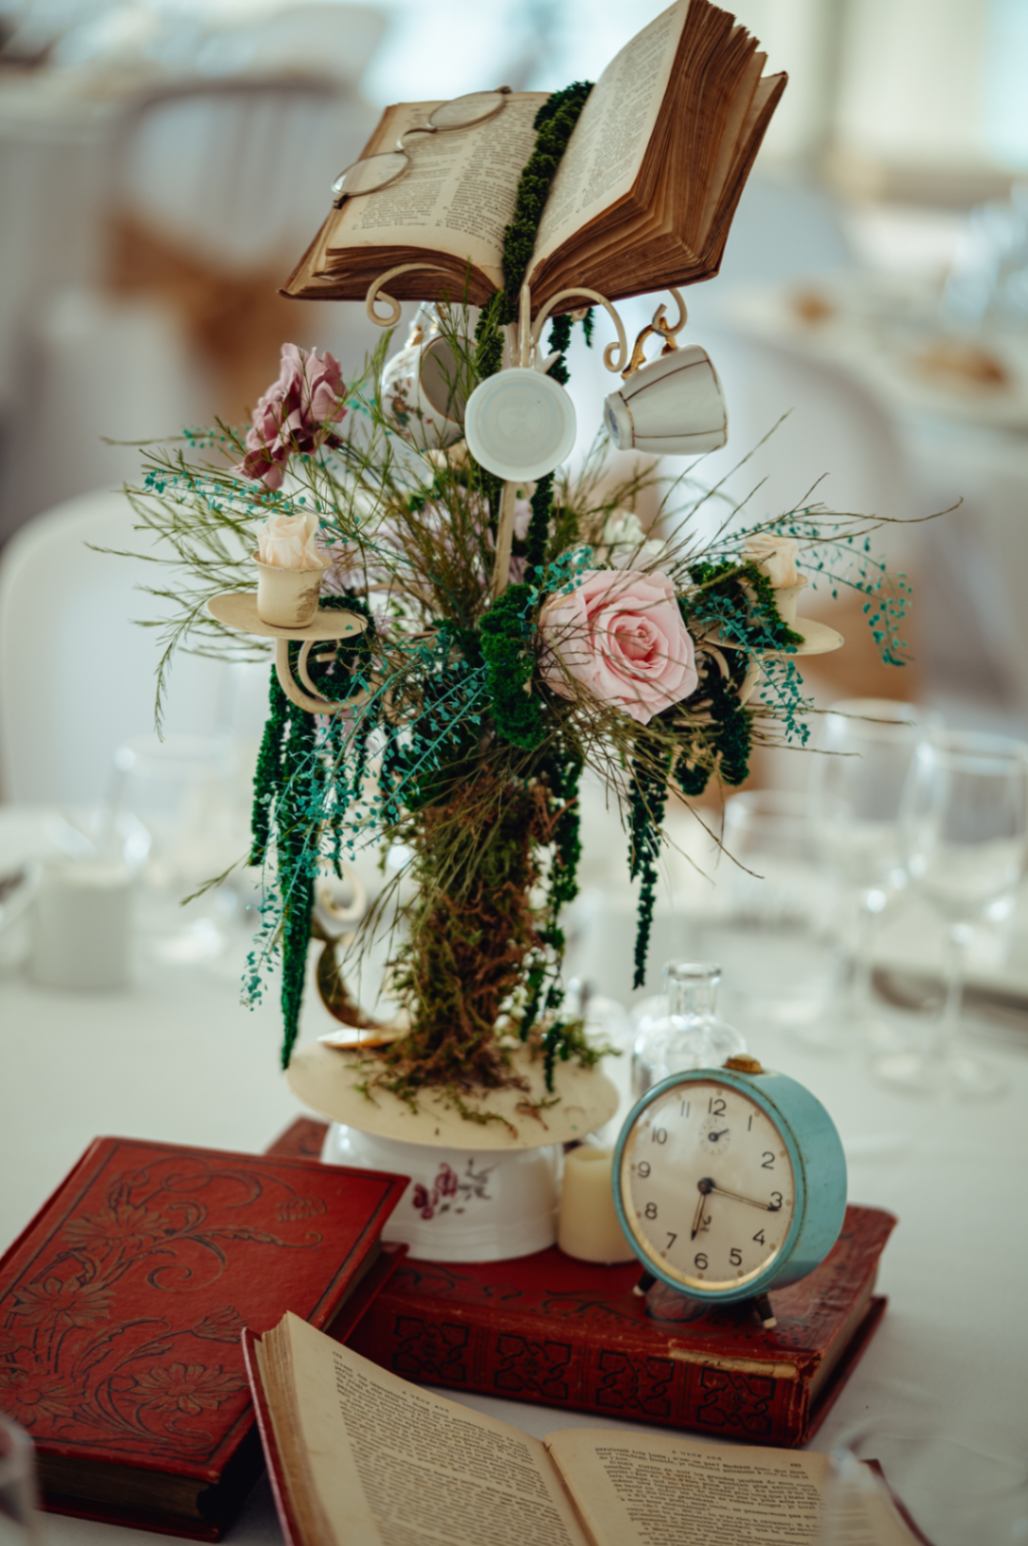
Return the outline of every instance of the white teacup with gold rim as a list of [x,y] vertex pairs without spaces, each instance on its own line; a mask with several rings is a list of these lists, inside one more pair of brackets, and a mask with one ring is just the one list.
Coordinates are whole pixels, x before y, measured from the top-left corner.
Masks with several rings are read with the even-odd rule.
[[721,448],[727,442],[727,413],[720,381],[707,352],[696,344],[674,349],[634,371],[619,390],[605,398],[604,423],[613,445],[620,450],[634,450],[655,454],[701,454]]

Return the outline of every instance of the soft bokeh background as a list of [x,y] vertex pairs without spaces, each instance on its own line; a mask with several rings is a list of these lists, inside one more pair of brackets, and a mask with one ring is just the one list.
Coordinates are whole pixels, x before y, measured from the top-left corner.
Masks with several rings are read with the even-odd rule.
[[[856,615],[842,620],[853,646],[825,667],[827,691],[932,697],[963,718],[999,723],[1022,717],[1028,695],[1028,638],[1021,599],[1028,577],[1028,187],[1028,121],[1023,108],[1028,16],[1017,0],[789,0],[739,0],[737,11],[792,80],[735,223],[721,278],[691,292],[689,339],[707,344],[724,378],[733,420],[729,449],[696,471],[707,482],[723,476],[788,412],[788,418],[730,485],[741,494],[763,479],[751,509],[793,505],[812,485],[833,506],[915,517],[964,500],[946,522],[890,534],[890,558],[919,584],[913,665],[904,674],[877,668]],[[595,74],[657,6],[622,7],[609,0],[532,0],[469,8],[455,0],[345,4],[330,0],[1,0],[0,30],[0,540],[5,542],[63,500],[115,487],[136,471],[137,452],[104,439],[135,440],[203,422],[215,411],[237,419],[274,373],[281,338],[329,345],[347,362],[363,352],[370,333],[358,306],[286,303],[274,292],[322,216],[329,179],[360,147],[385,102],[439,96],[502,81],[533,89]],[[16,758],[23,699],[4,679],[3,780],[9,799],[37,790],[92,799],[118,738],[148,729],[144,702],[151,647],[142,633],[126,633],[108,689],[123,707],[108,716],[79,702],[74,763],[55,776],[56,741],[39,722],[66,712],[54,682],[24,692],[41,750]],[[108,575],[64,526],[59,574],[44,564],[60,615],[80,634],[116,629],[128,577]],[[226,689],[182,669],[181,727],[202,730],[226,713]],[[604,373],[586,358],[575,385],[585,434],[598,419]],[[108,502],[79,517],[101,542],[111,537]],[[645,321],[646,303],[633,303],[629,322]]]
[[[498,0],[473,8],[457,0],[0,0],[0,789],[7,802],[140,813],[151,835],[164,821],[174,859],[163,879],[180,891],[238,855],[245,841],[246,781],[264,702],[264,673],[184,657],[173,672],[165,748],[152,740],[153,636],[134,626],[154,605],[134,590],[146,567],[99,556],[85,545],[131,546],[130,516],[115,490],[139,465],[132,441],[204,423],[215,412],[239,420],[275,371],[282,339],[331,347],[349,369],[373,335],[358,305],[285,302],[275,290],[319,224],[333,174],[359,151],[385,103],[499,84],[540,89],[595,75],[659,6],[596,0]],[[709,347],[730,401],[730,445],[692,470],[698,485],[721,480],[759,516],[796,505],[810,492],[830,506],[912,520],[882,535],[891,568],[911,575],[918,599],[905,671],[880,665],[856,600],[830,604],[849,647],[810,666],[819,701],[871,694],[938,706],[952,721],[1022,733],[1028,682],[1028,122],[1022,96],[1028,60],[1028,13],[1018,0],[738,0],[737,11],[792,79],[734,224],[721,277],[690,291],[688,339]],[[594,355],[578,350],[574,384],[584,447],[611,386]],[[757,764],[757,782],[803,784],[805,759],[786,755]],[[624,307],[630,329],[646,321],[654,303],[639,298]]]

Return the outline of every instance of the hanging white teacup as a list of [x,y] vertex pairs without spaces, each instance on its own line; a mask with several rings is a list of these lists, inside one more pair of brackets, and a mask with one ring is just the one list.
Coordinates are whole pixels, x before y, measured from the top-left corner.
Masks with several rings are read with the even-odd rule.
[[440,333],[438,316],[433,306],[425,304],[419,307],[406,347],[386,361],[381,377],[380,398],[382,412],[397,431],[420,449],[436,449],[450,446],[462,437],[467,383],[467,365],[460,358],[450,339]]
[[702,347],[691,345],[671,351],[633,371],[619,390],[605,398],[604,423],[613,445],[620,450],[636,450],[653,454],[700,454],[721,448],[727,442],[727,414],[721,383],[708,354]]

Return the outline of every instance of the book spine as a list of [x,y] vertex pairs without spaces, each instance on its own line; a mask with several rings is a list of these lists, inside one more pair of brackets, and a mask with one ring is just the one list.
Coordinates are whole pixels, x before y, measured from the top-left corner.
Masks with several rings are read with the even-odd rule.
[[492,1326],[447,1313],[446,1303],[411,1305],[397,1300],[386,1291],[372,1306],[348,1343],[354,1350],[406,1379],[436,1386],[728,1438],[788,1447],[804,1443],[810,1418],[809,1385],[797,1375],[726,1368],[717,1363],[654,1355],[653,1347],[633,1345],[632,1339],[564,1337],[556,1327],[552,1336],[540,1337],[537,1322],[528,1329]]

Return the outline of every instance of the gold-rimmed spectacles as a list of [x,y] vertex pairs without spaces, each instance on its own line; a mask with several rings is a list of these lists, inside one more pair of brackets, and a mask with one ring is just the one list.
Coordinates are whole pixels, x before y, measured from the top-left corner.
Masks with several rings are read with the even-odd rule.
[[495,116],[502,108],[512,88],[504,86],[495,90],[470,93],[439,104],[422,123],[413,124],[398,138],[393,149],[358,159],[343,169],[332,184],[333,204],[338,208],[348,199],[379,190],[394,183],[408,171],[411,165],[411,156],[406,142],[418,135],[429,135],[469,127]]

